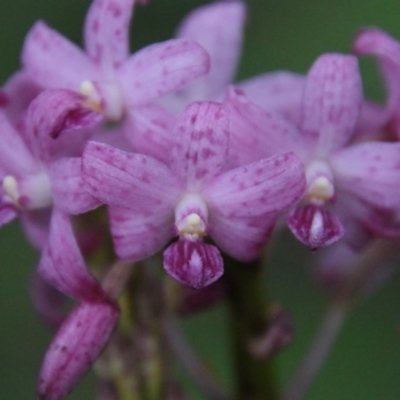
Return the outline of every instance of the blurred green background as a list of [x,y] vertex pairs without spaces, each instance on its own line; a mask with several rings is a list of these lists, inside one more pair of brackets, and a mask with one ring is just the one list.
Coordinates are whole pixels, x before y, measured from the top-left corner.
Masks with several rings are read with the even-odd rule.
[[[288,0],[248,0],[249,12],[243,56],[238,75],[239,80],[268,70],[285,69],[304,73],[319,54],[329,51],[350,52],[352,35],[357,28],[368,25],[378,25],[400,39],[400,2],[396,0],[377,1],[369,0]],[[400,336],[398,326],[400,311],[400,279],[396,276],[385,288],[358,307],[350,317],[326,366],[322,371],[308,398],[312,400],[400,399]],[[0,399],[19,400],[33,399],[37,371],[52,334],[39,323],[31,308],[28,293],[28,283],[31,272],[39,257],[25,242],[17,225],[11,224],[0,231],[1,254],[0,283]],[[326,296],[313,284],[306,266],[308,253],[287,234],[275,250],[270,271],[269,290],[273,298],[280,301],[291,314],[296,324],[296,336],[294,344],[282,353],[277,364],[282,384],[286,382],[306,348],[326,306]],[[26,33],[35,20],[41,18],[75,42],[80,43],[84,16],[90,2],[86,0],[31,1],[27,0],[0,0],[0,81],[4,82],[10,74],[19,67],[19,53]],[[151,5],[136,11],[132,27],[132,49],[171,37],[177,24],[188,11],[207,1],[193,0],[153,0]],[[228,383],[227,355],[229,347],[225,325],[226,309],[220,308],[186,320],[184,324],[194,345],[207,360],[207,364]],[[379,81],[370,61],[362,61],[361,65],[365,80],[365,91],[370,96],[380,98]],[[93,380],[90,375],[68,399],[75,400],[93,400]],[[193,398],[201,398],[193,392]]]

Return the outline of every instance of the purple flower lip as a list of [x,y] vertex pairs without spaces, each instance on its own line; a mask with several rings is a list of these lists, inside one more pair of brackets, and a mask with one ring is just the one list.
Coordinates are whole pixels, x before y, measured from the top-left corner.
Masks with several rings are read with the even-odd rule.
[[165,250],[163,255],[164,263],[164,268],[168,273],[171,276],[179,282],[194,289],[198,289],[209,285],[221,277],[223,273],[223,261],[219,251],[215,246],[203,243],[201,240],[180,239],[172,244]]
[[338,218],[323,206],[310,203],[302,206],[296,206],[288,215],[286,219],[288,225],[292,232],[298,240],[307,246],[312,250],[316,250],[322,247],[325,247],[334,243],[340,239],[344,234],[344,229]]

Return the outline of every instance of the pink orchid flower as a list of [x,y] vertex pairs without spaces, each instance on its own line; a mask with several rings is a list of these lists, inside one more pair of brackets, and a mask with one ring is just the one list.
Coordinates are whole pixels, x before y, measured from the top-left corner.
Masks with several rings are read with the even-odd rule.
[[153,130],[157,126],[170,123],[171,118],[166,111],[151,104],[153,100],[179,89],[198,77],[208,72],[209,66],[209,56],[203,48],[193,41],[185,39],[177,39],[151,45],[129,56],[129,24],[135,0],[94,0],[87,15],[84,30],[85,52],[39,20],[27,35],[22,53],[22,60],[25,72],[32,81],[44,88],[63,88],[79,92],[84,95],[88,106],[104,115],[108,121],[123,121],[123,129],[127,137],[136,150],[143,152],[150,149],[155,156],[163,152],[164,148],[157,149],[157,142],[149,146],[151,139],[145,134],[150,126]]
[[[308,73],[305,83],[302,104],[300,129],[274,112],[264,110],[252,102],[239,90],[231,89],[225,102],[231,111],[231,148],[230,157],[232,165],[242,165],[269,155],[292,151],[302,160],[305,166],[307,185],[302,202],[291,210],[287,217],[287,223],[296,237],[312,249],[329,245],[340,239],[345,234],[343,225],[349,214],[353,220],[364,223],[374,215],[380,214],[381,210],[394,211],[399,210],[400,186],[396,184],[400,178],[399,160],[400,154],[400,144],[375,142],[351,143],[355,134],[363,99],[360,75],[355,57],[336,54],[325,54],[318,58]],[[374,229],[383,231],[382,222],[376,217]]]
[[203,242],[203,238],[210,236],[219,248],[242,261],[250,261],[258,256],[272,228],[278,213],[293,204],[303,193],[305,185],[302,163],[290,152],[231,170],[226,170],[229,138],[228,117],[223,106],[217,103],[205,102],[190,104],[180,117],[173,132],[173,141],[168,165],[143,155],[124,152],[99,143],[89,142],[83,156],[83,172],[87,188],[94,197],[109,205],[111,229],[117,254],[123,259],[137,260],[150,256],[163,247],[172,238],[177,236],[179,240],[169,245],[164,254],[164,267],[170,275],[182,283],[195,288],[206,286],[220,277],[223,272],[223,262],[218,250],[214,245]]

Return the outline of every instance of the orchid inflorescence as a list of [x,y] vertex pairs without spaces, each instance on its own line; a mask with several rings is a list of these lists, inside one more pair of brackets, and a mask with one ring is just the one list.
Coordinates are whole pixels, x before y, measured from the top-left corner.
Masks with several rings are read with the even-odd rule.
[[[330,246],[333,259],[356,258],[377,238],[397,238],[400,234],[400,84],[400,43],[381,30],[372,27],[358,32],[354,42],[355,55],[326,53],[317,58],[305,76],[289,72],[267,73],[233,85],[247,12],[243,1],[217,1],[193,11],[182,23],[174,39],[149,46],[129,55],[129,26],[135,0],[93,0],[84,23],[84,49],[79,48],[40,20],[28,32],[22,50],[22,67],[1,88],[0,136],[0,225],[19,217],[30,243],[41,251],[34,300],[40,314],[59,329],[45,357],[37,387],[40,399],[60,399],[68,394],[106,346],[120,317],[121,297],[135,264],[157,262],[161,250],[164,271],[180,284],[196,290],[220,282],[228,257],[240,262],[243,268],[259,259],[272,232],[286,224],[297,239],[312,250]],[[383,106],[364,99],[357,56],[374,55],[388,88],[387,101]],[[66,319],[45,302],[49,285],[79,303]],[[91,260],[111,234],[113,261],[96,269],[87,267]],[[94,215],[101,219],[106,206],[109,223],[89,225]],[[329,267],[328,278],[345,272]]]

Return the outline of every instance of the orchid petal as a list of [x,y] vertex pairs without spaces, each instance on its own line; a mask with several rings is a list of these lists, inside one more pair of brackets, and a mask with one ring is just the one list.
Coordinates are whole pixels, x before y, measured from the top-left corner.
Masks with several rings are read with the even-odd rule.
[[210,215],[210,235],[220,249],[234,258],[244,262],[250,262],[257,258],[262,250],[275,224],[277,217],[276,213],[246,217],[226,217],[218,213],[214,213]]
[[367,227],[370,235],[375,236],[383,237],[391,239],[396,239],[400,237],[400,213],[398,209],[396,210],[373,208],[370,207],[368,211],[369,211],[367,218],[363,221],[364,228]]
[[173,140],[170,161],[171,172],[187,183],[189,190],[198,190],[199,186],[221,173],[226,161],[229,140],[228,121],[227,113],[222,105],[218,103],[206,102],[191,103],[185,110],[180,117],[177,125],[173,133]]
[[25,70],[19,70],[10,77],[4,85],[1,92],[6,96],[6,100],[5,104],[2,104],[2,109],[10,122],[15,126],[20,126],[23,117],[29,104],[40,92],[41,88],[33,82],[33,81],[28,75]]
[[78,214],[86,212],[99,206],[102,203],[94,197],[85,189],[85,185],[82,176],[81,166],[82,162],[81,158],[61,158],[51,164],[49,169],[54,205],[67,214]]
[[312,204],[306,204],[306,205],[293,208],[286,218],[287,224],[294,235],[299,241],[308,246],[312,251],[332,244],[339,240],[344,234],[344,229],[338,218],[324,207],[322,207]]
[[356,58],[352,56],[347,56],[336,54],[324,54],[318,58],[312,67],[307,77],[303,102],[303,116],[302,129],[311,135],[319,138],[319,154],[323,156],[339,148],[349,141],[354,132],[355,126],[359,116],[362,99],[362,86]]
[[128,209],[116,207],[109,207],[109,213],[112,236],[116,253],[120,259],[137,261],[153,255],[165,245],[173,235],[173,224],[174,218],[173,209],[167,210],[154,210],[148,214],[136,212],[136,209]]
[[87,14],[85,23],[84,40],[87,53],[94,63],[100,65],[104,76],[112,79],[112,72],[117,68],[128,58],[129,50],[129,26],[132,15],[134,0],[94,0]]
[[[211,63],[211,68],[209,73],[205,76],[198,79],[180,92],[178,97],[184,97],[189,100],[187,104],[192,101],[205,100],[216,100],[221,97],[227,85],[233,80],[239,60],[245,19],[246,9],[245,4],[240,1],[231,1],[229,2],[217,2],[196,9],[186,17],[177,33],[178,38],[192,39],[198,43],[207,50],[210,55]],[[221,23],[221,21],[226,21],[226,23]]]
[[229,110],[230,122],[230,137],[229,160],[231,165],[235,166],[244,165],[261,159],[266,157],[283,153],[296,148],[296,154],[303,156],[307,153],[304,141],[308,138],[302,138],[297,128],[277,113],[265,110],[248,99],[240,89],[230,87],[224,103]]
[[299,127],[301,116],[301,105],[306,78],[302,75],[285,71],[278,71],[257,76],[241,82],[237,85],[248,97],[252,101],[261,106],[263,109],[277,112]]
[[381,128],[386,128],[388,120],[388,114],[386,109],[381,105],[366,101],[364,101],[361,108],[360,115],[359,119],[356,126],[356,130],[355,137],[359,137],[366,136],[369,134],[375,135],[383,129]]
[[172,139],[172,133],[176,118],[166,110],[155,105],[150,104],[136,109],[132,112],[128,112],[125,118],[124,129],[124,133],[126,137],[131,145],[133,151],[143,154],[152,156],[161,162],[168,163],[170,150]]
[[45,247],[49,234],[49,228],[51,216],[51,211],[50,207],[45,209],[40,209],[24,211],[20,212],[20,219],[26,237],[30,244],[36,248],[36,249],[41,250]]
[[101,115],[88,108],[83,105],[84,97],[72,91],[60,89],[56,89],[43,92],[33,100],[28,109],[26,120],[26,136],[29,146],[36,157],[45,162],[59,156],[69,154],[71,155],[78,150],[82,150],[84,142],[88,139],[92,129],[98,126],[102,119]]
[[400,208],[400,186],[398,183],[400,180],[400,143],[367,142],[351,146],[335,153],[330,159],[337,186],[342,190],[352,194],[373,205],[380,208]]
[[16,209],[12,205],[6,204],[1,204],[0,202],[0,227],[1,227],[7,224],[17,217],[18,214]]
[[59,400],[68,394],[92,365],[108,341],[119,316],[119,311],[116,305],[104,302],[105,303],[85,303],[78,305],[64,322],[48,349],[41,368],[37,392],[40,400]]
[[211,211],[227,217],[238,217],[264,215],[268,213],[279,212],[290,206],[303,196],[305,188],[305,179],[303,165],[293,153],[286,153],[231,170],[217,177],[203,190],[202,194]]
[[163,256],[164,262],[164,268],[168,274],[181,283],[192,288],[197,289],[204,287],[216,281],[223,273],[223,261],[219,250],[213,245],[203,243],[202,241],[179,240],[171,244],[165,251]]
[[0,111],[0,139],[1,143],[0,150],[0,171],[3,170],[6,174],[17,175],[32,171],[38,168],[37,164],[28,150],[22,138],[16,130],[11,125],[4,115]]
[[389,95],[387,106],[387,117],[390,117],[393,113],[397,111],[400,100],[400,86],[399,82],[400,76],[400,43],[385,32],[377,28],[367,28],[359,31],[355,39],[353,46],[354,52],[359,55],[372,55],[376,56],[383,71],[383,75]]
[[36,312],[46,325],[52,328],[58,328],[66,316],[66,309],[65,309],[67,297],[52,286],[37,273],[37,271],[34,271],[34,275],[32,276],[30,288],[30,296],[32,304]]
[[165,165],[155,159],[139,154],[128,153],[100,143],[88,142],[83,155],[83,175],[89,192],[106,204],[119,207],[134,208],[150,211],[169,208],[176,199],[178,184],[176,180]]
[[103,301],[106,295],[103,290],[100,284],[89,272],[86,268],[84,261],[74,236],[69,218],[64,214],[56,209],[54,209],[51,221],[50,232],[48,242],[42,254],[39,266],[39,271],[42,277],[62,292],[71,297],[83,301]]
[[65,88],[74,90],[78,90],[81,82],[89,78],[94,79],[97,75],[95,68],[84,52],[54,30],[49,27],[43,22],[39,20],[32,28],[26,37],[22,53],[22,62],[31,79],[38,84],[46,88]]
[[193,41],[181,39],[176,39],[148,46],[136,53],[127,60],[121,67],[119,73],[119,77],[126,101],[128,109],[131,107],[135,108],[163,95],[180,89],[188,83],[201,76],[207,73],[209,69],[209,57],[207,53],[203,48]]

